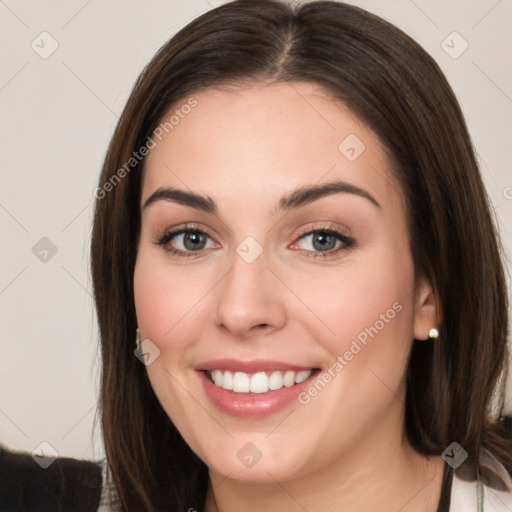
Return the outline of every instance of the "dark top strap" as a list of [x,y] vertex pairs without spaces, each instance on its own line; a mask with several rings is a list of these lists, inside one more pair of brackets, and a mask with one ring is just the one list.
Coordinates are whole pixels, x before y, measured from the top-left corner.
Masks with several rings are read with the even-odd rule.
[[436,512],[449,512],[451,499],[451,492],[453,477],[453,468],[445,463],[444,468],[443,482],[442,485],[441,494],[437,510]]

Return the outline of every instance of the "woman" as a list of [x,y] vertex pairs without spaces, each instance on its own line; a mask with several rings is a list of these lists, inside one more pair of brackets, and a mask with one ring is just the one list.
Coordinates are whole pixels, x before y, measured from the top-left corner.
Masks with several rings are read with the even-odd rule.
[[503,385],[507,361],[507,302],[498,238],[461,110],[448,83],[432,58],[400,30],[362,9],[334,2],[310,2],[300,7],[260,0],[230,2],[194,20],[159,51],[136,83],[111,142],[99,182],[91,250],[93,279],[103,356],[101,407],[111,495],[108,507],[126,510],[273,510],[400,511],[505,510],[512,505],[512,448],[503,414]]

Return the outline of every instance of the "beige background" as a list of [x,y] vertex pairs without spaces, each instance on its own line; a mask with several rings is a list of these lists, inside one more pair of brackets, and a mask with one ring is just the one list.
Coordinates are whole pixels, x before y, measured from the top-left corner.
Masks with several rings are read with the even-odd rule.
[[[0,280],[0,441],[13,448],[32,451],[44,441],[50,444],[60,455],[93,458],[103,455],[98,428],[93,436],[98,375],[96,347],[97,335],[92,304],[88,253],[93,207],[93,192],[106,147],[135,78],[157,49],[172,35],[194,17],[221,3],[210,0],[155,0],[151,2],[111,0],[55,0],[47,2],[32,0],[0,0],[0,136],[2,151],[0,202],[1,255]],[[361,0],[349,2],[371,10],[398,25],[424,46],[441,65],[460,100],[482,164],[482,169],[499,221],[509,259],[512,252],[512,190],[511,155],[512,97],[511,32],[512,4],[511,0],[446,1],[438,0]],[[512,410],[512,391],[509,385],[508,408]],[[469,46],[457,59],[452,57],[463,49],[466,40]],[[54,53],[43,59],[53,46],[58,44]]]

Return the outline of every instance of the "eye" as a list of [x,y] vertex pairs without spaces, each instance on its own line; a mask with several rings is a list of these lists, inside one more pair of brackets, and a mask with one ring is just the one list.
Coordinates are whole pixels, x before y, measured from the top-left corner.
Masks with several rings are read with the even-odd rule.
[[349,248],[353,246],[355,242],[354,239],[347,236],[343,233],[333,228],[322,228],[308,231],[300,236],[297,242],[290,247],[302,249],[306,256],[315,258],[331,256]]
[[191,256],[203,250],[216,247],[215,243],[205,232],[194,226],[188,226],[184,228],[164,233],[157,238],[155,244],[163,247],[165,251],[179,257],[183,256],[186,257]]
[[[323,227],[318,229],[306,231],[302,233],[294,244],[289,248],[294,249],[299,249],[305,256],[315,258],[332,256],[353,246],[355,242],[353,238],[349,237],[337,229],[330,227]],[[163,233],[153,244],[161,246],[166,252],[178,257],[185,257],[198,256],[202,251],[213,248],[220,247],[211,238],[208,234],[194,225]]]

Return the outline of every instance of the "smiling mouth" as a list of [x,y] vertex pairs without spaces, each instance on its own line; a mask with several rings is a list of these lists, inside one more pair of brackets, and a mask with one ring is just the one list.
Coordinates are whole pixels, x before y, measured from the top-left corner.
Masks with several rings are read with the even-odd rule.
[[238,371],[236,372],[220,370],[205,370],[207,377],[215,386],[236,393],[247,393],[262,394],[279,390],[285,387],[288,388],[301,383],[308,379],[318,369],[308,369],[299,371],[285,370],[279,371],[248,373]]

